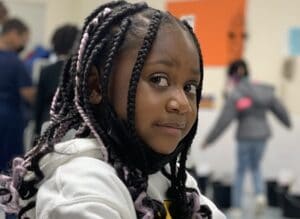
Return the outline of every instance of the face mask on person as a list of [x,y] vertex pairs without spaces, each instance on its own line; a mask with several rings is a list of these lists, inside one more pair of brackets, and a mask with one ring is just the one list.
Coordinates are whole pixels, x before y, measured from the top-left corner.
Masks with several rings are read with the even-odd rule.
[[15,52],[18,54],[20,54],[23,50],[24,52],[25,46],[23,45],[21,46],[20,46],[17,48],[16,48]]

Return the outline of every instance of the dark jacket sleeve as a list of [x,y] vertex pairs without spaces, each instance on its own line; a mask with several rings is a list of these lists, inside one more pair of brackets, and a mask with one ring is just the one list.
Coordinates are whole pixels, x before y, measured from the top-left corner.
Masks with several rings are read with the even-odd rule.
[[272,99],[270,106],[270,109],[274,114],[285,126],[290,128],[291,126],[291,122],[289,117],[289,113],[288,112],[282,103],[274,96]]
[[237,116],[237,112],[235,106],[235,102],[233,98],[228,98],[217,120],[212,129],[207,136],[204,142],[205,144],[209,144],[215,141],[225,130],[229,125],[233,119]]
[[45,89],[45,85],[44,85],[46,81],[45,80],[45,71],[46,70],[42,69],[40,75],[37,92],[35,110],[35,115],[34,113],[35,119],[35,133],[36,135],[40,135],[41,128],[42,124],[42,115],[44,110],[45,102],[45,95],[44,97]]

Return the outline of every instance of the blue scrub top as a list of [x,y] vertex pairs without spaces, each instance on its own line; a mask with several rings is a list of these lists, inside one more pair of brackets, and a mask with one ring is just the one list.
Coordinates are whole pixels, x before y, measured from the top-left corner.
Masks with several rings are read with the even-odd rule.
[[7,168],[8,164],[14,156],[23,154],[23,142],[24,120],[22,114],[22,98],[19,91],[21,87],[27,87],[32,86],[32,82],[30,77],[24,65],[16,53],[7,51],[0,50],[0,171]]
[[9,109],[15,112],[20,112],[21,108],[21,97],[19,91],[20,88],[25,87],[32,86],[31,78],[26,70],[25,66],[19,58],[16,53],[7,51],[0,50],[0,111]]

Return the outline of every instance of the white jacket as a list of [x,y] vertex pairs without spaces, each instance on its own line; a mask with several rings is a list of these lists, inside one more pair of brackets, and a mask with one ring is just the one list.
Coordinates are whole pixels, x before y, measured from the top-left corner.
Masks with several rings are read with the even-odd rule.
[[[31,218],[46,219],[135,219],[136,215],[133,202],[130,194],[127,188],[117,175],[114,168],[107,163],[102,161],[100,155],[99,147],[94,139],[75,139],[55,145],[55,150],[61,153],[51,153],[46,155],[40,162],[40,166],[45,176],[44,180],[40,184],[38,192],[36,196],[36,207],[27,215]],[[149,176],[149,184],[147,193],[153,198],[162,202],[166,199],[165,194],[171,182],[159,172]],[[208,205],[213,213],[213,219],[223,219],[225,217],[216,207],[212,202],[202,195],[200,197],[200,203]],[[191,176],[187,176],[187,187],[193,187],[197,189],[196,182]]]

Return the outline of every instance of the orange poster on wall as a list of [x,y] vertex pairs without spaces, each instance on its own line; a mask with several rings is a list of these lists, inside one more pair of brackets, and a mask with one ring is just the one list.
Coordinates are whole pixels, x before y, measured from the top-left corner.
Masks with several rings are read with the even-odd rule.
[[244,45],[245,29],[245,4],[246,0],[169,0],[166,4],[166,9],[172,13],[172,14],[181,19],[186,19],[192,26],[200,42],[204,58],[204,64],[207,65],[221,66],[228,65],[233,60],[242,58]]

